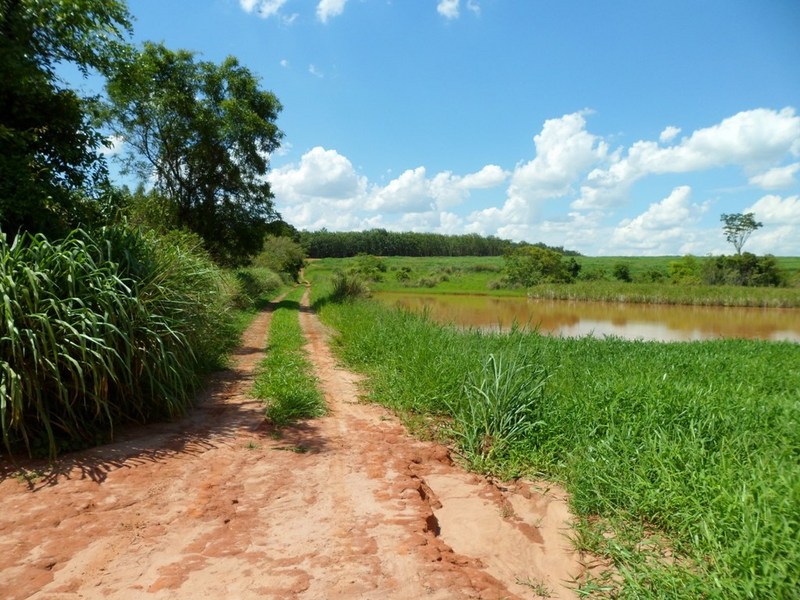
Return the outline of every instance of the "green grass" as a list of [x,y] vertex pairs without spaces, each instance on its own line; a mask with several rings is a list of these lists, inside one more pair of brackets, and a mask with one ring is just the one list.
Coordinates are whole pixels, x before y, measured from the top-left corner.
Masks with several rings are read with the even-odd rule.
[[800,287],[788,288],[721,286],[691,285],[680,285],[665,283],[629,283],[614,281],[595,281],[567,284],[541,284],[528,289],[527,294],[533,298],[565,300],[594,301],[711,306],[734,306],[745,307],[790,308],[800,307]]
[[[576,257],[586,271],[601,269],[610,274],[615,264],[622,262],[628,264],[634,283],[602,280],[594,281],[580,281],[570,284],[543,284],[529,289],[498,287],[504,263],[503,257],[386,257],[381,259],[386,268],[379,281],[369,281],[371,291],[418,292],[437,294],[488,294],[498,296],[531,296],[536,298],[670,304],[767,307],[800,307],[800,286],[781,288],[685,285],[636,282],[646,271],[659,270],[666,274],[669,263],[680,257]],[[324,259],[312,261],[310,271],[323,279],[335,270],[346,270],[356,265],[356,259]],[[790,273],[790,281],[800,282],[800,258],[777,257],[778,266]]]
[[[584,583],[584,593],[628,598],[790,598],[800,589],[800,391],[800,345],[740,340],[664,344],[613,339],[559,339],[516,331],[506,334],[460,331],[434,324],[417,315],[389,310],[369,301],[346,304],[324,303],[325,286],[316,295],[323,319],[337,330],[336,348],[347,365],[368,375],[370,398],[400,412],[409,422],[434,437],[449,436],[473,466],[505,476],[543,476],[563,483],[571,493],[572,506],[582,520],[574,535],[578,546],[611,557],[623,586],[599,579]],[[510,395],[486,390],[519,387],[510,396],[528,398],[506,410],[524,405],[523,436],[508,435],[501,445],[480,433],[490,411],[469,414],[477,402],[496,407]],[[534,390],[524,391],[531,380]]]
[[26,449],[30,454],[55,456],[59,452],[84,447],[111,439],[116,424],[174,418],[184,412],[191,403],[202,374],[218,365],[237,338],[220,290],[222,274],[190,238],[178,233],[163,238],[116,226],[89,233],[78,230],[59,243],[41,237],[18,236],[12,246],[0,237],[0,419],[5,446],[10,453]]
[[320,416],[326,413],[326,406],[304,348],[305,342],[299,322],[299,300],[305,289],[298,287],[277,304],[272,316],[268,341],[267,354],[253,388],[254,395],[266,403],[266,416],[276,427],[283,427],[301,419]]

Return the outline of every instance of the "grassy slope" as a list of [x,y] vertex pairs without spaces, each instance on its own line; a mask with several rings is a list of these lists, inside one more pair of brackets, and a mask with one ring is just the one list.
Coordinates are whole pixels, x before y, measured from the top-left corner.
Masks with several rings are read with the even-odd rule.
[[[465,394],[464,382],[481,376],[481,366],[490,353],[504,358],[507,363],[543,368],[548,375],[545,392],[533,417],[537,425],[524,442],[502,446],[504,451],[471,458],[474,465],[505,474],[541,474],[564,482],[571,492],[574,508],[585,520],[576,533],[579,545],[610,556],[626,581],[622,597],[653,598],[698,597],[790,597],[800,586],[800,420],[800,348],[796,344],[732,341],[668,344],[589,339],[567,340],[519,334],[505,335],[459,332],[430,324],[419,317],[388,311],[371,303],[322,306],[322,317],[339,331],[339,353],[350,366],[369,375],[371,398],[408,414],[414,422],[440,423]],[[657,560],[665,544],[676,557],[673,561]],[[593,582],[584,589],[600,589],[609,582]],[[651,551],[642,551],[642,540],[646,538]]]

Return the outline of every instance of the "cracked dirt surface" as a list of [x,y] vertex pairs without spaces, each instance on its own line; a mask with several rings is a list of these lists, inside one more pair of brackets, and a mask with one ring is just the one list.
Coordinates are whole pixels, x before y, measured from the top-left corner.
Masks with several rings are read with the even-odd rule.
[[8,462],[0,465],[0,599],[182,598],[414,599],[577,597],[569,583],[586,571],[567,539],[570,518],[562,491],[543,492],[527,482],[502,487],[453,465],[446,447],[410,438],[398,420],[383,408],[358,402],[358,376],[337,366],[328,344],[329,334],[309,307],[306,293],[299,316],[330,411],[327,416],[284,429],[278,438],[264,420],[262,405],[247,395],[259,362],[264,356],[270,312],[260,314],[245,334],[231,368],[215,378],[191,414],[178,422],[128,430],[114,443],[64,457],[52,465],[27,461],[23,465],[32,475],[26,480]]

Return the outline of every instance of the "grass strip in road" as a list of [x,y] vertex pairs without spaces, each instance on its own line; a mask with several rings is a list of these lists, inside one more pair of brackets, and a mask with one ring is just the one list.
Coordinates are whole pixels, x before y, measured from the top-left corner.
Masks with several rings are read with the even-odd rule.
[[285,299],[278,303],[272,315],[268,341],[267,354],[253,388],[254,395],[265,402],[266,408],[266,416],[275,426],[282,427],[302,419],[322,416],[326,411],[326,406],[311,364],[304,349],[305,340],[299,321],[300,300],[305,288],[298,287],[287,295]]
[[[368,375],[371,398],[419,421],[444,425],[474,468],[506,475],[544,476],[565,483],[582,523],[574,535],[579,547],[608,557],[625,583],[617,590],[613,581],[594,580],[583,587],[585,594],[632,598],[793,598],[800,587],[800,385],[800,348],[797,344],[738,340],[680,343],[635,342],[616,339],[560,339],[517,331],[509,334],[459,331],[435,324],[418,315],[390,310],[371,302],[335,303],[320,300],[321,317],[340,332],[335,345],[347,365]],[[502,403],[510,413],[496,415],[493,410]]]

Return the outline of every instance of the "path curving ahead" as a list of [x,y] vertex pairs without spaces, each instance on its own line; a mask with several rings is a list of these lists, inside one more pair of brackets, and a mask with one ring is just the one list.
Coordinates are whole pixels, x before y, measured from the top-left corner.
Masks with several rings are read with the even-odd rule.
[[586,571],[567,541],[569,516],[562,492],[541,493],[526,483],[507,490],[452,465],[446,447],[410,438],[395,417],[381,407],[358,403],[357,376],[338,367],[328,346],[328,333],[308,305],[308,291],[301,302],[300,317],[310,354],[330,409],[330,415],[283,430],[279,438],[264,421],[262,405],[247,395],[257,368],[264,355],[270,312],[261,313],[246,332],[232,368],[216,377],[195,410],[181,422],[132,429],[115,443],[61,458],[52,468],[30,461],[23,466],[39,471],[27,482],[6,463],[0,466],[0,598],[93,599],[299,598],[430,599],[576,597],[563,583]]

